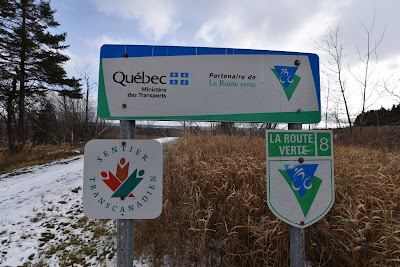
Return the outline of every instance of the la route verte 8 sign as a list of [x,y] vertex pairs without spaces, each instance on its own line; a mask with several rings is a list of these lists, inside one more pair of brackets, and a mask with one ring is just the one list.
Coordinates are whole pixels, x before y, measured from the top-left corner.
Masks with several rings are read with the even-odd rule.
[[317,123],[321,117],[319,67],[319,59],[316,54],[262,50],[197,47],[128,45],[105,45],[101,47],[98,98],[98,115],[105,119],[185,120],[204,121],[280,122]]
[[162,210],[162,145],[158,142],[154,140],[140,140],[130,139],[116,140],[96,139],[88,142],[85,147],[84,166],[83,199],[83,210],[85,215],[90,218],[99,219],[152,219],[158,217]]
[[320,220],[330,209],[334,202],[334,169],[332,141],[332,131],[280,131],[266,130],[267,148],[267,202],[270,209],[278,218],[291,225],[300,228],[304,228]]

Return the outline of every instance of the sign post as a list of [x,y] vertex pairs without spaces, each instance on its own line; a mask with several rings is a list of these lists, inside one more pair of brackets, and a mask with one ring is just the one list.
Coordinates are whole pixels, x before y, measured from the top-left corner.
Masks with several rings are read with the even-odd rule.
[[[290,266],[293,267],[304,267],[305,265],[305,229],[303,228],[299,228],[290,225]],[[292,123],[288,124],[288,130],[302,130],[302,124],[298,123]]]
[[153,219],[159,216],[162,210],[162,169],[163,154],[162,144],[154,140],[142,140],[132,139],[135,135],[135,121],[122,120],[120,124],[120,139],[101,139],[89,141],[85,147],[83,193],[83,211],[87,217],[95,219],[117,219],[117,266],[126,267],[133,267],[133,219]]
[[[133,219],[118,219],[117,222],[117,266],[124,267],[133,267],[134,230],[134,223]],[[120,120],[120,139],[136,139],[136,126],[134,120]]]

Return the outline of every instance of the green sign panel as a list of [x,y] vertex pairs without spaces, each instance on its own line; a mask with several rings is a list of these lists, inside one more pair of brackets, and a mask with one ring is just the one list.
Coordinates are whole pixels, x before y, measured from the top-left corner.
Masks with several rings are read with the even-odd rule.
[[266,131],[267,145],[267,203],[272,212],[280,219],[293,226],[300,228],[304,228],[316,222],[324,216],[332,206],[334,201],[333,149],[332,146],[332,131],[272,131]]
[[327,132],[323,132],[319,133],[315,132],[304,132],[292,131],[278,132],[272,131],[268,133],[267,137],[268,143],[268,153],[269,157],[277,157],[304,156],[332,156],[331,133]]

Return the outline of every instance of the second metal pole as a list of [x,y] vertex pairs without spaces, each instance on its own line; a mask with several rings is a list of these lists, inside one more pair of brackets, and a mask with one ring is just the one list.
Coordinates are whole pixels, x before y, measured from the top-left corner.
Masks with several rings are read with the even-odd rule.
[[[121,267],[133,267],[133,258],[134,224],[133,219],[117,219],[117,262],[116,266]],[[120,133],[119,135],[120,139],[135,139],[136,136],[135,131],[136,129],[134,120],[120,120]]]
[[[290,226],[290,267],[304,267],[305,265],[305,233],[304,228],[299,228],[292,226]],[[302,124],[300,123],[289,123],[288,126],[288,130],[302,130]]]

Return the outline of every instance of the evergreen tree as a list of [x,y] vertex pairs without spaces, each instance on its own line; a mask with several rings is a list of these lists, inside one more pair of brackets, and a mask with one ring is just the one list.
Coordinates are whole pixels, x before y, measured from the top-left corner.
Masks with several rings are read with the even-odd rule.
[[[378,110],[371,110],[364,113],[363,126],[373,126],[396,125],[400,125],[400,104],[397,105],[393,105],[391,109],[386,109],[382,107]],[[361,114],[359,114],[356,118],[354,124],[358,126],[362,125],[361,124]]]
[[58,130],[57,120],[53,104],[46,100],[42,104],[40,109],[38,112],[37,118],[34,124],[33,139],[32,137],[34,143],[46,144],[49,143],[55,144],[60,143],[57,137],[57,128]]
[[0,38],[0,72],[1,78],[16,79],[18,82],[17,104],[18,102],[18,119],[17,128],[18,150],[22,150],[23,146],[27,139],[25,108],[27,97],[44,94],[49,90],[60,90],[64,93],[69,92],[75,96],[79,96],[80,88],[79,80],[72,78],[68,78],[63,66],[65,62],[70,58],[60,52],[69,46],[63,44],[66,38],[66,33],[56,34],[51,33],[49,29],[58,27],[59,23],[54,18],[55,11],[50,8],[50,1],[40,0],[0,0],[1,7]]

